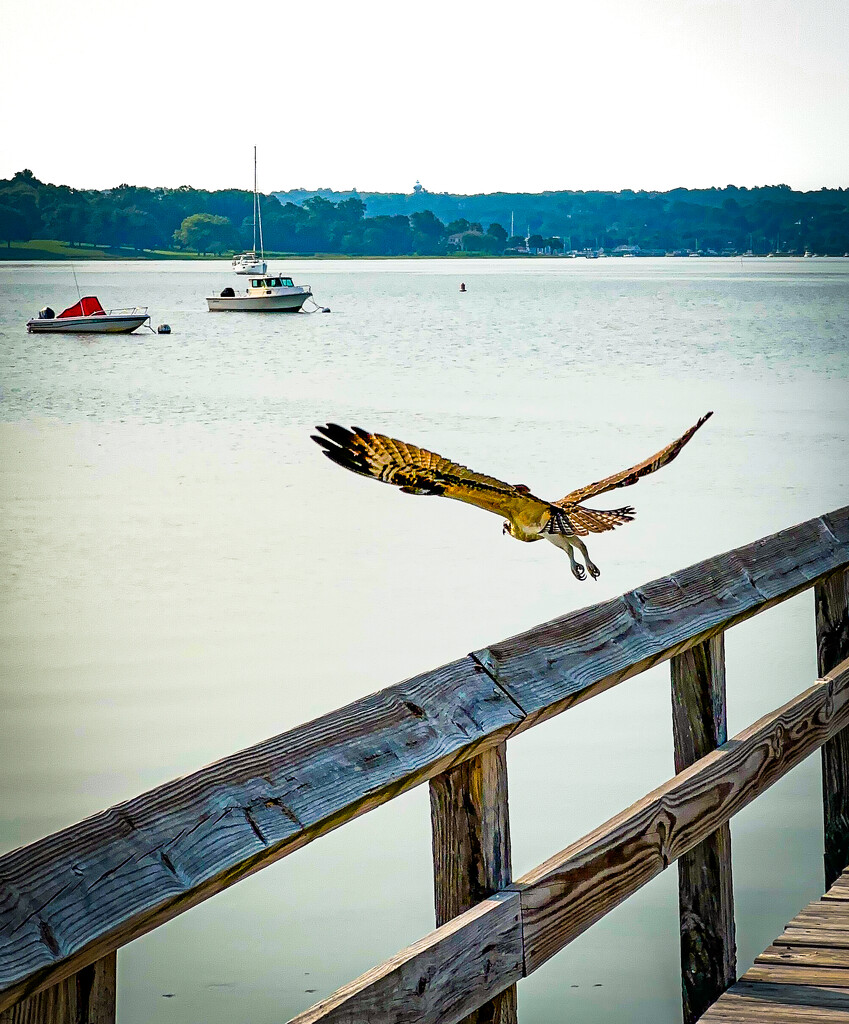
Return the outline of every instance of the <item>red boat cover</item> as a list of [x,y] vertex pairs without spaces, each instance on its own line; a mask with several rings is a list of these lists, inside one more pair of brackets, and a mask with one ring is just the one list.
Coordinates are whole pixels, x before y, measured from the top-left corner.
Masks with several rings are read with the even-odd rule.
[[68,308],[59,314],[58,318],[86,316],[101,314],[105,313],[98,299],[93,296],[85,296],[78,303]]

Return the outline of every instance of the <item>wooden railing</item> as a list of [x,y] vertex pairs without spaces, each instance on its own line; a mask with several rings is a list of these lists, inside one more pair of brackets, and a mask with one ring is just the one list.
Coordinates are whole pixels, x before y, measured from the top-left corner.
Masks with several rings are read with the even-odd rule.
[[[437,930],[295,1019],[300,1024],[316,1021],[516,1021],[515,984],[674,861],[678,859],[684,1016],[693,1022],[736,977],[729,818],[817,748],[823,749],[826,881],[833,881],[849,860],[849,506],[684,570],[607,602],[572,613],[373,695],[163,786],[0,858],[0,1023],[114,1021],[115,950],[255,871],[424,781],[430,780]],[[507,739],[665,660],[671,660],[676,777],[516,881],[511,876],[506,757]],[[819,681],[729,741],[725,738],[724,630],[812,586],[815,594]]]

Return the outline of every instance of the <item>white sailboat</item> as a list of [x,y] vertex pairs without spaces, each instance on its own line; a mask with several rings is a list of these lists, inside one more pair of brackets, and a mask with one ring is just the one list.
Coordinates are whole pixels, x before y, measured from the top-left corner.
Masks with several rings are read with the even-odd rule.
[[[231,266],[234,272],[241,275],[264,275],[267,270],[267,264],[264,258],[264,249],[262,236],[261,213],[257,190],[257,165],[256,146],[254,146],[254,177],[253,200],[253,250],[234,256]],[[260,255],[258,256],[256,251],[257,245],[257,226],[259,226],[259,233]]]

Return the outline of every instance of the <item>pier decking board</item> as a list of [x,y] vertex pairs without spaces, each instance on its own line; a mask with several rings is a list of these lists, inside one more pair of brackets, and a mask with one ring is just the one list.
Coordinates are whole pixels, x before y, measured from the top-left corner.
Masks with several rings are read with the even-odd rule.
[[849,880],[844,873],[824,896],[824,900],[836,900],[849,901]]
[[701,1019],[704,1024],[786,1024],[816,1022],[849,1022],[849,901],[839,897],[828,902],[835,889],[845,892],[849,889],[849,867],[824,897],[811,903],[790,922],[784,932],[756,959],[752,968],[708,1009]]

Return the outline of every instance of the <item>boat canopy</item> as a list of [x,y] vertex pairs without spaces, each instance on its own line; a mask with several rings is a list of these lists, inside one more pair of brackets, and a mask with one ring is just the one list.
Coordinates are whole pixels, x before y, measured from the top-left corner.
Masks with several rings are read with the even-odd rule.
[[105,312],[97,297],[91,296],[81,297],[79,302],[60,313],[57,318],[77,317],[104,314]]
[[292,279],[287,277],[264,277],[250,280],[252,288],[294,287]]

